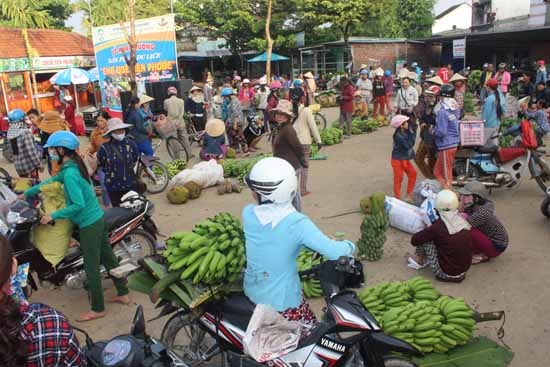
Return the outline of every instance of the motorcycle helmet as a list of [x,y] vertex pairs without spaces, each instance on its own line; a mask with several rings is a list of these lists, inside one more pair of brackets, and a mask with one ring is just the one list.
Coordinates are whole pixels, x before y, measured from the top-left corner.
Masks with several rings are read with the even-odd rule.
[[432,85],[424,91],[425,94],[437,96],[439,95],[441,87],[440,89],[440,87],[436,85]]
[[435,204],[435,208],[439,211],[454,211],[458,210],[459,204],[458,197],[453,191],[449,190],[442,190],[436,195]]
[[248,79],[244,79],[242,82],[242,84],[250,84],[250,80]]
[[270,87],[271,90],[277,90],[282,88],[282,86],[281,82],[277,80],[278,81],[275,81],[271,82]]
[[291,164],[284,159],[273,157],[269,157],[261,160],[255,164],[250,172],[245,179],[248,186],[251,190],[259,195],[260,203],[287,203],[291,201],[297,193],[297,179],[295,171]]
[[293,82],[294,87],[301,87],[303,84],[303,80],[299,79],[295,79]]
[[418,65],[418,63],[416,62],[412,62],[411,66],[412,68],[416,68]]
[[10,123],[14,123],[18,122],[23,121],[25,117],[25,112],[22,110],[17,108],[15,109],[14,109],[8,113],[8,120]]
[[177,95],[178,92],[176,87],[172,86],[167,88],[167,93],[169,96],[172,95]]
[[230,96],[234,94],[234,90],[231,88],[223,88],[221,94],[222,97]]
[[52,134],[47,140],[46,145],[45,143],[44,148],[51,148],[49,147],[55,148],[62,147],[66,149],[73,150],[77,150],[79,146],[79,141],[75,134],[69,131],[57,131]]
[[392,74],[390,70],[385,70],[384,72],[384,76],[386,77],[390,77]]
[[455,90],[454,86],[450,84],[443,84],[445,85],[441,86],[439,95],[442,97],[453,98],[454,98]]

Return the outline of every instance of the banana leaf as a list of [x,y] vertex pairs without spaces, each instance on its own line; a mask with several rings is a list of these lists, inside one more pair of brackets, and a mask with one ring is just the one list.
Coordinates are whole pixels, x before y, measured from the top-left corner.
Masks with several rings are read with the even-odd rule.
[[[128,278],[128,286],[131,290],[148,295],[150,296],[151,290],[157,281],[152,275],[145,271],[139,271],[131,274]],[[181,306],[185,307],[176,295],[170,290],[166,288],[160,295],[161,299],[167,300],[177,304]]]
[[477,367],[481,366],[486,367],[507,367],[513,358],[513,352],[501,346],[495,342],[483,336],[474,338],[467,344],[463,346],[457,347],[444,354],[436,353],[432,353],[420,358],[413,358],[413,361],[420,367]]

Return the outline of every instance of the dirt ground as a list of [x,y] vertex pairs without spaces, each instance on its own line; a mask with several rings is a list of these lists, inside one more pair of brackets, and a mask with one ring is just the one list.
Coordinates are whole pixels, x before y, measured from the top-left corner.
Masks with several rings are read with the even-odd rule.
[[[505,224],[510,234],[510,246],[502,256],[493,261],[472,267],[462,284],[435,283],[442,293],[463,298],[481,312],[500,310],[506,311],[505,335],[503,341],[516,353],[511,367],[545,365],[547,349],[550,345],[550,324],[546,313],[550,307],[550,290],[546,281],[550,276],[550,251],[550,222],[540,214],[539,206],[544,196],[534,181],[526,179],[516,191],[494,191],[492,197],[496,203],[498,215]],[[329,160],[311,162],[309,189],[313,193],[302,200],[304,210],[328,235],[341,230],[349,240],[357,241],[359,235],[359,228],[362,218],[360,213],[327,220],[320,218],[356,208],[361,197],[378,190],[392,193],[392,174],[390,163],[392,129],[386,127],[372,134],[357,136],[338,145],[323,148],[322,153],[328,154]],[[240,194],[218,196],[214,189],[207,189],[200,198],[181,206],[174,206],[168,203],[163,194],[151,196],[156,205],[155,220],[164,235],[176,230],[191,230],[195,223],[220,211],[225,211],[238,215],[251,198],[247,190]],[[415,276],[417,272],[406,267],[405,255],[412,251],[410,235],[390,228],[383,260],[365,264],[367,286],[383,281],[404,280]],[[157,315],[146,295],[132,294],[132,306],[107,305],[108,316],[103,319],[83,324],[75,323],[77,327],[85,328],[95,340],[106,339],[128,331],[136,304],[143,304],[148,320]],[[54,290],[41,290],[33,295],[32,301],[46,303],[63,312],[72,320],[89,307],[85,291],[61,288]],[[477,333],[497,340],[496,332],[501,323],[488,322],[478,325]],[[165,319],[148,323],[148,332],[154,336],[159,336]],[[336,108],[325,111],[330,122],[336,118]],[[112,295],[114,291],[111,282],[105,282],[106,296]],[[315,308],[320,313],[323,301],[313,301]],[[419,272],[435,282],[429,270]],[[0,166],[7,166],[5,161],[0,160]],[[161,151],[161,157],[166,157],[166,153]],[[264,152],[268,149],[264,141]]]

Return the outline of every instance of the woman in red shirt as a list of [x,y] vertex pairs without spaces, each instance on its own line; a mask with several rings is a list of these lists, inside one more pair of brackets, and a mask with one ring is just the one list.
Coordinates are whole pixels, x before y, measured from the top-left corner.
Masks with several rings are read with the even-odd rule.
[[341,82],[342,90],[341,94],[340,111],[339,124],[342,129],[346,123],[347,129],[347,138],[351,138],[352,128],[352,117],[354,110],[354,97],[355,89],[347,77],[342,77]]
[[70,131],[76,134],[75,115],[75,110],[73,104],[73,100],[72,96],[68,95],[64,95],[64,100],[66,104],[65,113],[64,111],[65,119],[69,125],[70,129]]

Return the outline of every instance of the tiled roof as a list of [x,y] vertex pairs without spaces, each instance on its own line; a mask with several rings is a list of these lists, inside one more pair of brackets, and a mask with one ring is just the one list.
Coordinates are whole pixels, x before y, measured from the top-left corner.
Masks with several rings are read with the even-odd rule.
[[[94,55],[92,40],[76,33],[59,30],[29,29],[29,40],[32,47],[38,52],[39,56],[81,56]],[[27,56],[23,37],[20,29],[3,27],[0,27],[0,58],[19,58]]]

